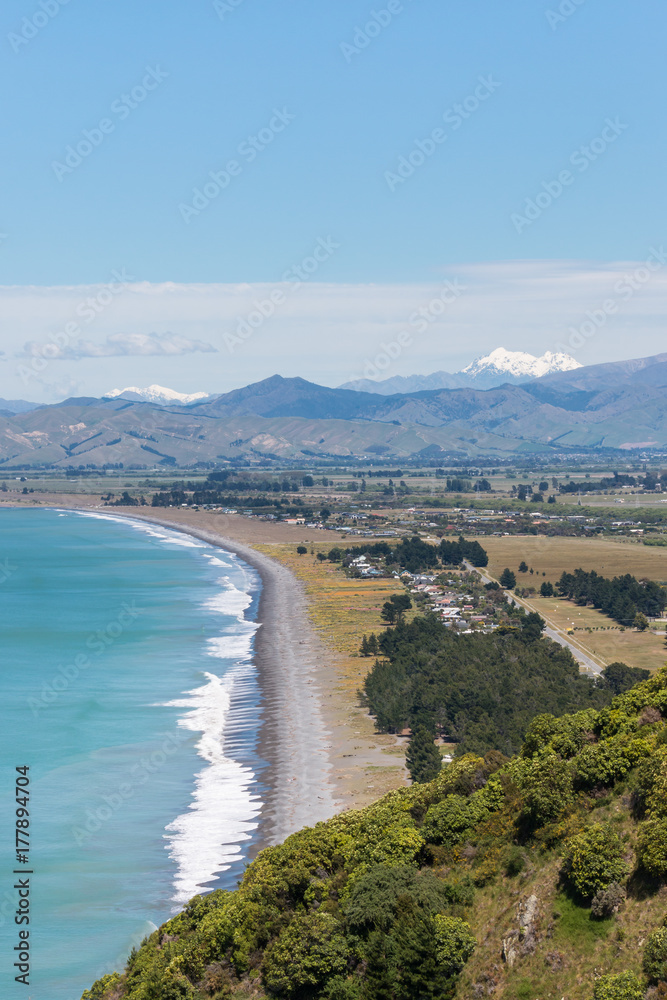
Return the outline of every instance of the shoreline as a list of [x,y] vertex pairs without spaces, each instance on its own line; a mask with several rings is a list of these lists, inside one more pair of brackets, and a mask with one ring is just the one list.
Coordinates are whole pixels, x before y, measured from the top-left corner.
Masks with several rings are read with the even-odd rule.
[[[331,780],[330,735],[324,721],[315,677],[317,656],[325,654],[324,644],[313,634],[305,612],[305,597],[300,583],[287,568],[245,544],[207,529],[164,518],[126,511],[96,508],[96,513],[154,524],[189,535],[239,557],[259,574],[262,584],[257,615],[258,630],[254,638],[255,658],[262,695],[258,752],[267,765],[262,774],[262,782],[266,787],[258,837],[247,857],[249,862],[263,847],[280,843],[293,832],[331,817],[341,808]],[[91,508],[73,506],[65,509],[89,513]]]
[[[246,855],[249,863],[263,847],[279,843],[295,831],[349,809],[362,808],[390,790],[408,784],[402,740],[378,733],[371,717],[355,696],[360,679],[350,681],[360,668],[329,641],[312,619],[313,604],[305,583],[277,555],[284,546],[340,544],[340,534],[334,530],[311,531],[303,526],[251,522],[241,516],[167,509],[106,507],[91,495],[52,494],[37,501],[0,500],[0,507],[73,510],[143,521],[190,535],[238,556],[260,575],[262,587],[257,616],[258,629],[255,639],[255,657],[264,704],[260,716],[263,723],[258,738],[258,752],[266,762],[260,778],[264,803],[256,840]],[[276,556],[271,555],[271,547],[277,546]]]

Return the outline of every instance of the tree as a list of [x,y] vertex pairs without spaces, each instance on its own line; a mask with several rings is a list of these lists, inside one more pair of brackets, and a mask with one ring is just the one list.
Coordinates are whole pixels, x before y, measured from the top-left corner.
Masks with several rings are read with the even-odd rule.
[[390,602],[394,605],[396,612],[397,620],[402,621],[405,611],[412,609],[412,602],[410,596],[406,592],[401,594],[395,594],[390,596]]
[[635,616],[633,624],[636,629],[640,631],[644,631],[649,628],[649,621],[643,613],[639,612]]
[[595,823],[578,835],[570,839],[566,845],[563,870],[572,887],[585,899],[592,899],[600,889],[606,889],[613,883],[621,884],[629,873],[629,867],[624,858],[624,847],[619,837],[606,825]]
[[518,571],[521,573],[527,573],[528,571],[528,566],[525,561],[523,561],[519,564]]
[[442,759],[434,741],[432,732],[426,726],[421,726],[411,735],[406,755],[406,763],[413,783],[426,783],[432,780],[440,773],[442,766]]
[[538,485],[539,492],[543,493],[547,491],[549,487],[549,484],[547,480],[543,480],[539,482],[539,487]]
[[515,588],[516,584],[516,576],[509,568],[505,568],[502,573],[499,580],[501,587],[507,590],[511,590]]
[[621,694],[632,687],[636,684],[648,679],[650,676],[650,672],[640,668],[632,668],[620,661],[615,661],[603,669],[602,675],[607,684],[615,695]]
[[367,637],[364,633],[361,644],[360,652],[363,657],[367,657],[370,656],[369,642]]
[[540,592],[541,596],[547,598],[554,596],[554,588],[552,582],[545,582],[541,584]]
[[536,612],[531,612],[520,619],[522,638],[528,642],[533,642],[541,637],[542,633],[546,627],[546,621]]
[[372,655],[378,655],[379,651],[378,643],[376,635],[374,633],[370,635],[368,642],[369,654]]
[[398,615],[396,607],[391,601],[388,601],[383,604],[380,615],[381,619],[388,625],[392,625],[396,622]]
[[307,547],[302,545],[298,545],[296,550],[299,555],[307,554]]
[[314,478],[310,475],[305,475],[302,480],[302,485],[307,488],[314,486]]
[[321,562],[323,562],[327,560],[327,556],[323,553],[318,551],[317,556],[317,560]]
[[331,511],[327,508],[323,508],[320,512],[320,516],[323,521],[327,521],[328,519],[331,515]]

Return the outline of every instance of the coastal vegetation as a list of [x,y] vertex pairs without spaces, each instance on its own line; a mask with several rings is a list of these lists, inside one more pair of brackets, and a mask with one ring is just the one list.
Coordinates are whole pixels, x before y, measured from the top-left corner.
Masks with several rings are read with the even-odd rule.
[[539,714],[529,723],[520,752],[509,759],[497,751],[465,754],[441,769],[433,781],[394,791],[361,811],[348,811],[265,850],[248,867],[237,889],[197,897],[134,950],[124,971],[105,976],[84,993],[84,1000],[205,1000],[279,998],[287,1000],[464,1000],[484,996],[527,997],[567,996],[571,1000],[607,1000],[664,996],[667,988],[667,928],[663,925],[667,886],[667,670],[663,670],[601,707],[592,705],[570,715]]
[[557,716],[580,709],[600,709],[611,701],[611,687],[582,676],[570,650],[542,637],[544,622],[535,612],[527,615],[516,611],[509,626],[503,626],[488,634],[454,634],[433,614],[417,617],[409,623],[400,623],[375,638],[379,656],[364,682],[364,691],[369,709],[382,733],[427,727],[433,737],[438,733],[457,745],[457,754],[495,750],[508,754],[517,753],[532,718],[545,711]]

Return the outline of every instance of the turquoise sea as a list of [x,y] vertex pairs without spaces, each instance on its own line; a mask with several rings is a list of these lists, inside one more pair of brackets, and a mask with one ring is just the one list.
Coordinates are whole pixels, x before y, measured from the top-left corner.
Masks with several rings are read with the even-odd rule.
[[[258,756],[260,693],[252,654],[261,581],[255,571],[232,554],[167,529],[118,517],[47,510],[4,509],[0,515],[0,995],[8,1000],[76,1000],[97,977],[123,965],[130,948],[202,888],[234,886],[256,833],[261,810],[263,761]],[[30,870],[30,988],[14,980],[18,940],[16,870]],[[30,867],[17,863],[15,845],[15,767],[30,767]]]

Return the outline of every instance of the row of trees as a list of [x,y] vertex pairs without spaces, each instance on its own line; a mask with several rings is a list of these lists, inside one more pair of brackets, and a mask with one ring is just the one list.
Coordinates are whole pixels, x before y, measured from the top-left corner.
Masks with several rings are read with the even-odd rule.
[[609,580],[593,571],[587,572],[582,569],[578,569],[572,574],[564,572],[557,584],[559,594],[582,606],[592,605],[619,623],[625,625],[632,624],[639,613],[648,617],[660,617],[667,605],[667,590],[653,581],[645,580],[639,581],[629,573]]

